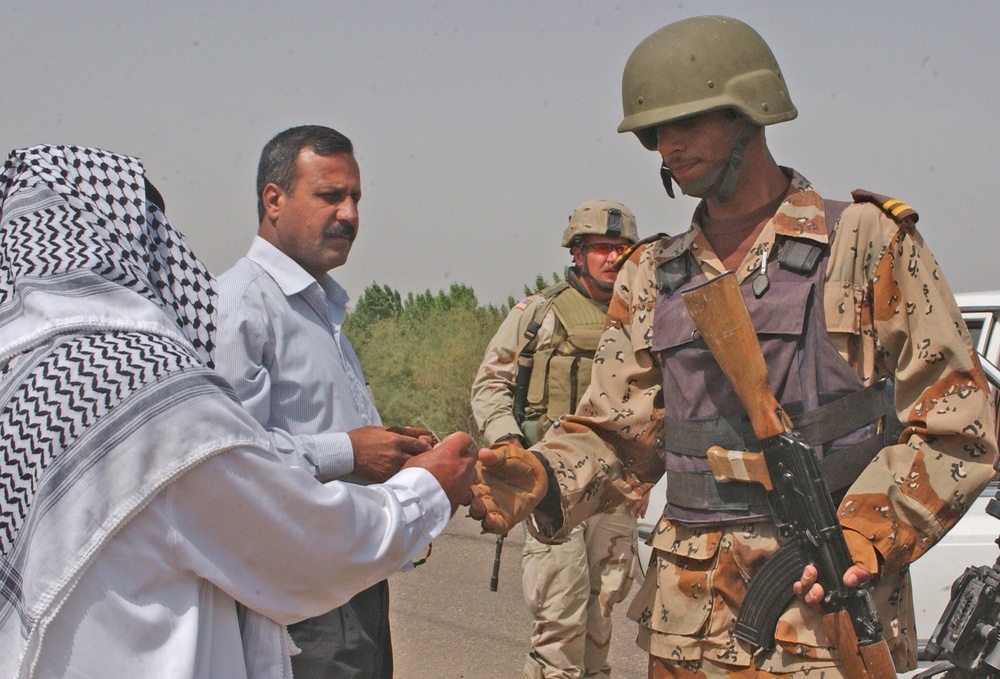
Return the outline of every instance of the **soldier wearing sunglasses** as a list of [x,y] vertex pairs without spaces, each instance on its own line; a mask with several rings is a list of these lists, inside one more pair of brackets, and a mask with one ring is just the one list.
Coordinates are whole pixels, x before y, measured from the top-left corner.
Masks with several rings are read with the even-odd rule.
[[[516,304],[490,343],[472,389],[472,406],[477,423],[490,444],[502,441],[526,447],[538,441],[553,422],[566,413],[572,413],[589,384],[591,367],[617,274],[616,260],[638,239],[635,217],[624,204],[603,200],[590,200],[580,205],[570,217],[560,244],[569,249],[574,261],[564,280]],[[525,598],[533,617],[530,649],[524,670],[526,679],[575,676],[608,677],[611,671],[608,662],[612,606],[624,598],[631,587],[635,562],[636,521],[629,508],[622,505],[608,513],[596,514],[575,529],[566,543],[555,545],[542,544],[526,531],[522,561],[522,580]]]

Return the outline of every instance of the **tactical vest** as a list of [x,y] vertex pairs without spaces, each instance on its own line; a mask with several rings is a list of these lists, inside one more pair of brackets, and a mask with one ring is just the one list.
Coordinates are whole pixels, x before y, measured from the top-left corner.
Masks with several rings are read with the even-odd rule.
[[[779,252],[767,263],[768,288],[759,296],[753,292],[754,275],[740,285],[767,364],[771,389],[796,426],[813,447],[834,497],[846,490],[873,457],[889,442],[889,427],[881,426],[884,416],[892,411],[884,382],[867,388],[832,344],[827,333],[823,301],[823,285],[830,247],[805,239],[778,237],[775,246]],[[706,277],[688,251],[678,258],[661,264],[657,272],[658,291],[651,349],[659,356],[663,378],[665,463],[667,478],[666,518],[690,525],[719,524],[751,521],[770,516],[766,493],[760,485],[740,482],[715,483],[705,453],[712,444],[732,450],[761,451],[761,447],[739,401],[685,308],[679,291],[706,281]],[[847,204],[827,202],[826,212],[832,225]],[[829,240],[832,245],[837,227],[832,227]]]
[[549,311],[554,313],[558,322],[551,346],[535,351],[527,395],[526,417],[521,429],[530,445],[537,442],[552,423],[565,414],[573,412],[589,385],[594,354],[604,328],[606,314],[591,300],[580,293],[564,280],[541,291],[544,301],[536,307],[534,318],[540,323]]

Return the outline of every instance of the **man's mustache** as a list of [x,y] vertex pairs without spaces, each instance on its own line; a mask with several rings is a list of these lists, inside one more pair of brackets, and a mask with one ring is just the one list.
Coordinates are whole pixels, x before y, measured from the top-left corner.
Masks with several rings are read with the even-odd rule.
[[352,243],[356,236],[355,230],[348,224],[342,223],[338,223],[338,224],[326,230],[325,235],[330,238],[338,237],[348,238]]

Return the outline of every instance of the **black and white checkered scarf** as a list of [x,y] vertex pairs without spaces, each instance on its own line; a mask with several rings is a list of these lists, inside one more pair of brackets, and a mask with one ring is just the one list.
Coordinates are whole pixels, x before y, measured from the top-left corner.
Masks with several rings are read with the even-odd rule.
[[166,484],[211,455],[238,445],[266,446],[259,429],[235,400],[228,385],[211,370],[215,289],[212,277],[169,224],[138,160],[94,149],[42,146],[12,152],[0,176],[0,650],[0,676],[29,676],[46,627],[95,553]]

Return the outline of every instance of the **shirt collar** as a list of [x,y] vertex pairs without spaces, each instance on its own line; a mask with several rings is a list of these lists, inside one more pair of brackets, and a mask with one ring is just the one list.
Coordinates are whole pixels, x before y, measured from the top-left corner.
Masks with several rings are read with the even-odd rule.
[[[823,198],[810,183],[807,179],[793,169],[782,168],[791,177],[791,186],[789,193],[765,228],[765,233],[769,233],[773,228],[773,235],[808,239],[823,243],[829,242],[829,231],[826,223]],[[658,263],[676,258],[686,251],[698,248],[698,239],[705,240],[697,217],[700,211],[696,210],[690,229],[685,233],[670,241],[666,248],[660,252],[656,258]]]
[[259,265],[270,275],[287,297],[306,292],[311,288],[323,294],[334,313],[342,321],[350,298],[345,289],[341,286],[328,273],[319,282],[291,258],[272,244],[259,236],[255,236],[246,257]]
[[791,187],[788,195],[771,220],[776,235],[813,240],[820,243],[827,243],[829,239],[829,231],[825,216],[825,205],[822,197],[804,177],[792,169],[783,168],[791,178]]

